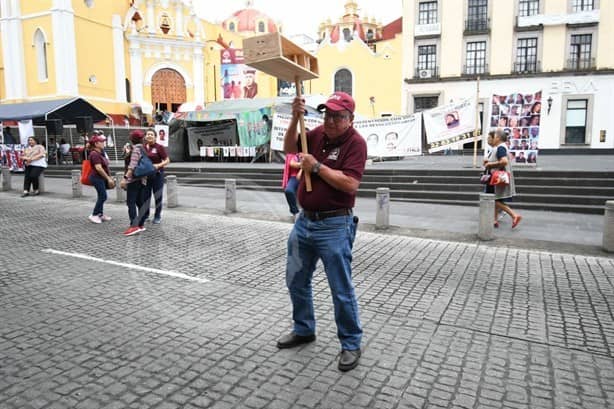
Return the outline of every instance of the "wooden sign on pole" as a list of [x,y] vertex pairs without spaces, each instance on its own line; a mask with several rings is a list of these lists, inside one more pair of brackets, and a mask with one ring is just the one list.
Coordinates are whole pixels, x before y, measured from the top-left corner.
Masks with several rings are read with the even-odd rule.
[[[317,59],[311,54],[278,33],[272,33],[249,38],[243,40],[243,48],[245,64],[272,76],[290,82],[295,82],[297,97],[301,97],[301,85],[303,80],[317,79],[319,75]],[[302,151],[304,153],[308,153],[307,141],[303,113],[299,117],[299,123]],[[305,173],[306,191],[311,192],[311,181],[309,173]]]

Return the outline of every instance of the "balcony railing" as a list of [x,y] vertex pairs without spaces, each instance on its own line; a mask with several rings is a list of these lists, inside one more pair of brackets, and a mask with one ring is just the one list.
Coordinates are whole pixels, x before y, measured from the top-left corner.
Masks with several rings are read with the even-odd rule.
[[567,60],[566,68],[567,70],[578,71],[592,70],[596,68],[596,62],[595,58],[591,58],[579,59],[573,58]]
[[465,20],[465,29],[464,34],[476,34],[485,33],[490,31],[490,18],[483,17],[485,18],[473,18]]
[[487,75],[489,72],[488,68],[488,64],[484,64],[480,65],[474,65],[470,66],[466,65],[463,66],[463,75],[465,76],[478,75]]
[[434,67],[430,68],[416,68],[414,78],[417,79],[422,79],[426,80],[439,77],[438,67]]
[[518,61],[514,63],[513,69],[513,73],[516,74],[534,73],[541,72],[541,61]]

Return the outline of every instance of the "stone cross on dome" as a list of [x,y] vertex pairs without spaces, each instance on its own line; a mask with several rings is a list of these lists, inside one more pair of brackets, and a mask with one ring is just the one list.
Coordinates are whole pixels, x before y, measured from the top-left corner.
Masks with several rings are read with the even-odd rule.
[[246,8],[252,8],[253,6],[253,2],[254,4],[253,0],[246,0]]

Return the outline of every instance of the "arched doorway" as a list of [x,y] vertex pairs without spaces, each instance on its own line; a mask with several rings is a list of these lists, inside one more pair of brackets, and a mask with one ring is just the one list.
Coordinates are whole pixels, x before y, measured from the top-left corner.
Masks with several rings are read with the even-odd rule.
[[186,102],[186,87],[184,78],[180,73],[172,69],[165,68],[156,71],[152,78],[151,86],[152,90],[152,103],[156,111],[165,111],[176,112],[180,105]]

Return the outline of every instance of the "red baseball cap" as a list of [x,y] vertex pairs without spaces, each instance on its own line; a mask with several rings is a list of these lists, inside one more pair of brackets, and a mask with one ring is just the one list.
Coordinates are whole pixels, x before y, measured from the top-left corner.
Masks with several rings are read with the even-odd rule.
[[90,143],[102,142],[106,142],[106,138],[104,136],[100,135],[94,135],[89,139]]
[[321,111],[325,109],[332,111],[339,111],[346,110],[353,114],[355,107],[355,103],[352,97],[348,93],[338,91],[332,94],[329,98],[326,103],[318,105],[317,110]]

